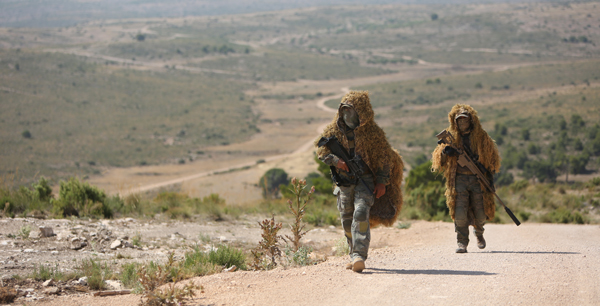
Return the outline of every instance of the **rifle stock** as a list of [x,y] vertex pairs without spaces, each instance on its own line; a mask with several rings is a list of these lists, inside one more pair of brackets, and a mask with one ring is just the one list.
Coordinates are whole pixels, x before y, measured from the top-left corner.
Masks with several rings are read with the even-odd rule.
[[458,148],[455,144],[453,136],[446,130],[444,130],[435,136],[438,138],[438,144],[447,144],[451,146],[459,152],[459,155],[457,161],[458,164],[463,167],[467,167],[470,171],[476,175],[480,182],[497,198],[500,203],[504,208],[506,212],[518,227],[521,223],[507,206],[503,202],[497,194],[492,186],[480,169],[466,152],[460,148]]

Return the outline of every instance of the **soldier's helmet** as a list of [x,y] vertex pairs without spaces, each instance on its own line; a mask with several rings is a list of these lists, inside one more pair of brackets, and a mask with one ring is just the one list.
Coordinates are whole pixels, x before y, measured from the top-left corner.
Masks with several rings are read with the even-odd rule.
[[463,109],[461,109],[454,118],[455,122],[460,118],[465,118],[470,119],[470,114],[467,110]]

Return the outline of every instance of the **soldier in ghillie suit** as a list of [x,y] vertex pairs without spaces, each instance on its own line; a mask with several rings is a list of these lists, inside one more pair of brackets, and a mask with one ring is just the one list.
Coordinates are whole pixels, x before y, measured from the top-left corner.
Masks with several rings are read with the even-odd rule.
[[[470,170],[457,164],[458,151],[452,147],[442,143],[438,145],[432,154],[432,171],[442,171],[446,179],[446,189],[445,193],[447,205],[451,216],[454,221],[458,247],[455,253],[466,253],[469,240],[469,225],[474,226],[474,233],[477,238],[477,246],[481,249],[485,248],[486,244],[483,234],[486,220],[493,220],[495,213],[494,196],[477,178]],[[501,161],[497,147],[494,141],[481,126],[477,113],[473,108],[468,105],[456,104],[447,116],[451,126],[446,130],[451,133],[458,147],[463,149],[465,154],[469,154],[474,161],[479,163],[489,182],[493,182],[493,174],[499,171]]]
[[[367,91],[351,91],[342,98],[338,111],[333,120],[324,130],[322,134],[315,142],[319,159],[330,166],[334,180],[338,179],[334,193],[337,197],[337,206],[341,216],[341,221],[350,249],[351,262],[346,265],[346,269],[351,269],[356,272],[361,272],[365,267],[370,240],[370,227],[381,224],[389,226],[394,223],[402,205],[402,193],[400,188],[403,174],[403,161],[398,152],[391,147],[387,140],[384,131],[374,122],[374,115]],[[360,160],[356,163],[364,173],[361,177],[363,181],[359,180],[350,173],[348,166],[341,157],[333,154],[329,147],[317,144],[323,137],[327,138],[336,137],[339,142],[354,160]]]

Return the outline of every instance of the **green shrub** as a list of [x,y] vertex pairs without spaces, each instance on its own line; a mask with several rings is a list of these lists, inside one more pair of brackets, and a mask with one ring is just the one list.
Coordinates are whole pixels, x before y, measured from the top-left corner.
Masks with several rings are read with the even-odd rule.
[[586,167],[589,161],[590,157],[587,153],[582,153],[582,154],[575,156],[571,156],[570,159],[570,172],[574,174],[581,174],[586,172]]
[[312,263],[310,259],[310,254],[313,250],[312,247],[308,246],[300,246],[297,251],[294,251],[294,250],[290,248],[286,248],[284,249],[284,253],[288,261],[293,264],[299,266],[306,266],[311,264]]
[[98,217],[111,218],[113,213],[108,205],[105,205],[106,195],[103,191],[94,186],[89,185],[87,182],[82,182],[77,179],[72,177],[67,181],[61,181],[60,184],[59,199],[53,202],[53,212],[57,215],[62,217],[67,216],[94,216]]
[[196,276],[201,276],[210,274],[215,272],[218,269],[214,263],[209,262],[209,257],[207,253],[203,252],[196,245],[191,252],[186,252],[184,256],[184,260],[182,264],[184,271],[184,275],[189,277]]
[[411,225],[411,223],[409,222],[398,222],[396,226],[396,228],[401,229],[409,229]]
[[259,180],[258,184],[262,189],[263,196],[265,199],[272,198],[276,198],[278,194],[279,190],[279,186],[283,184],[285,185],[289,184],[288,175],[283,169],[277,168],[272,168],[265,173]]
[[422,164],[412,169],[411,170],[406,180],[406,188],[407,190],[416,188],[424,185],[429,186],[437,185],[437,183],[444,183],[443,176],[438,173],[432,172],[431,169],[432,164],[431,161],[427,161]]
[[34,266],[34,270],[30,277],[36,280],[41,281],[45,281],[50,279],[57,280],[64,280],[64,274],[57,268],[53,268],[45,266],[41,264],[39,265]]
[[518,180],[520,181],[516,181],[509,186],[509,187],[513,192],[517,192],[522,190],[528,187],[529,186],[529,182],[526,180]]
[[313,172],[312,172],[308,174],[309,175],[305,178],[307,182],[308,187],[309,186],[314,186],[315,188],[315,192],[323,194],[331,194],[333,190],[333,183],[330,177],[326,177],[321,175],[321,174]]
[[215,220],[222,220],[224,211],[226,204],[225,200],[218,195],[213,193],[208,196],[202,198],[199,211],[208,215]]
[[348,255],[350,250],[348,242],[346,237],[344,236],[345,237],[341,237],[336,240],[335,239],[334,252],[335,256],[339,257],[341,256]]
[[587,184],[589,187],[596,186],[600,186],[600,177],[596,177],[591,179],[590,178],[590,182],[589,180]]
[[221,245],[215,250],[211,250],[208,254],[208,261],[214,264],[221,266],[230,267],[234,265],[240,269],[246,270],[246,256],[241,250],[225,245]]
[[501,172],[495,174],[494,177],[494,182],[495,186],[506,186],[512,184],[514,181],[514,177],[511,172],[505,171],[499,171]]
[[51,204],[49,203],[53,200],[52,189],[49,185],[48,181],[43,177],[41,177],[38,182],[34,182],[29,188],[25,186],[21,186],[15,189],[5,187],[0,189],[0,210],[6,217],[13,217],[16,215],[21,215],[25,216],[29,212],[33,211],[44,212],[50,210]]
[[16,236],[23,238],[21,239],[25,239],[29,238],[30,233],[32,229],[31,228],[29,225],[25,225],[21,227],[17,233]]
[[32,188],[33,196],[41,201],[49,201],[52,197],[53,199],[52,189],[49,185],[48,181],[44,177],[40,177],[39,181],[36,183],[32,184]]
[[122,266],[122,270],[119,279],[121,281],[125,288],[136,288],[140,286],[139,281],[137,275],[140,265],[137,263],[127,263]]
[[520,211],[516,214],[522,222],[524,222],[528,221],[531,215],[531,213],[527,212]]
[[109,267],[107,263],[100,263],[92,259],[84,259],[79,267],[83,275],[87,277],[87,282],[91,290],[102,290],[106,289],[106,285],[103,280],[113,279],[113,274]]
[[577,211],[573,212],[565,207],[561,207],[557,209],[546,214],[542,216],[541,221],[548,223],[569,223],[584,224],[585,222],[583,217],[580,212]]
[[528,179],[536,177],[540,182],[556,182],[557,173],[556,169],[550,160],[531,160],[527,162],[523,170],[523,176]]

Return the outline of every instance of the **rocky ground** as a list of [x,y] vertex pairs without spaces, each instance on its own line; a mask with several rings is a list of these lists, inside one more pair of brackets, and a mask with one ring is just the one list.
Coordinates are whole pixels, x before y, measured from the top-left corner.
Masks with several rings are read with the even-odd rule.
[[[59,271],[64,274],[75,271],[83,259],[91,259],[108,263],[118,270],[122,264],[129,262],[163,262],[170,252],[175,252],[175,259],[182,258],[185,252],[196,246],[206,249],[224,243],[245,249],[253,249],[261,238],[260,229],[257,223],[261,218],[257,216],[243,216],[236,220],[219,222],[202,220],[196,222],[184,221],[171,221],[141,220],[130,218],[111,220],[93,220],[69,219],[44,220],[28,218],[0,219],[0,277],[4,287],[14,287],[19,297],[18,302],[30,302],[56,295],[85,295],[90,291],[85,278],[64,282],[43,283],[30,278],[35,269],[39,269],[40,265]],[[331,245],[342,236],[341,230],[334,227],[311,229],[303,241],[312,246],[321,257],[331,253]],[[119,281],[107,282],[108,289],[123,289]],[[286,234],[287,223],[283,220],[285,226],[281,233]]]
[[[322,244],[321,251],[327,259],[314,265],[299,267],[281,267],[268,271],[240,271],[221,273],[189,280],[205,288],[191,301],[192,305],[364,305],[516,305],[600,305],[600,225],[578,225],[525,223],[518,227],[513,224],[486,224],[487,247],[481,251],[472,242],[466,254],[455,254],[455,236],[452,223],[419,221],[411,224],[407,230],[394,227],[373,229],[371,248],[366,270],[359,274],[343,268],[348,259],[344,257],[327,256],[331,246],[342,234],[338,228],[322,228],[311,231],[306,241],[313,245]],[[126,219],[106,222],[15,220],[2,220],[2,241],[10,241],[1,248],[2,259],[13,255],[12,262],[1,265],[4,276],[28,270],[36,261],[53,263],[52,258],[62,260],[60,264],[87,256],[115,257],[117,253],[125,252],[149,259],[164,257],[166,251],[175,245],[193,241],[200,231],[212,233],[216,242],[222,238],[248,242],[258,240],[258,226],[254,227],[251,221],[236,221],[241,224],[147,223]],[[44,285],[30,280],[21,280],[18,289],[26,294],[16,301],[35,305],[136,305],[142,297],[132,294],[120,296],[97,297],[90,293],[77,291],[86,287],[80,284]],[[103,223],[111,237],[103,246],[105,253],[96,254],[87,246],[79,250],[72,250],[69,234],[74,238],[73,228],[81,226],[91,233],[93,228],[97,233]],[[12,233],[25,224],[60,224],[57,236],[32,240],[27,242],[7,237],[6,232]],[[111,250],[109,244],[120,235],[132,235],[142,231],[143,247]],[[175,230],[185,237],[172,239]],[[14,266],[24,267],[16,269],[5,269]],[[151,250],[148,245],[156,245]]]

